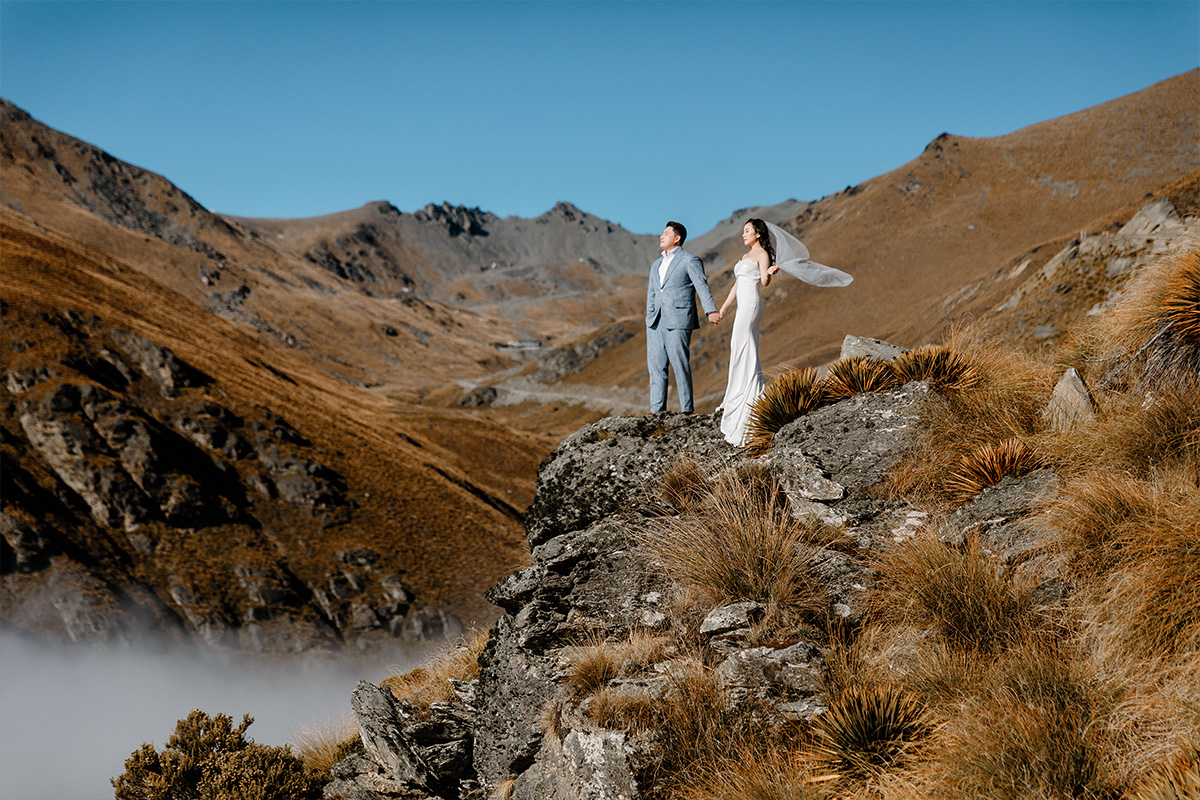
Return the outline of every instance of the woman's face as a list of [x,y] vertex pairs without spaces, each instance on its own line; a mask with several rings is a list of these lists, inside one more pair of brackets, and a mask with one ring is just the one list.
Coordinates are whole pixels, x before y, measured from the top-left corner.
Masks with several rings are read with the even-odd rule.
[[759,238],[757,233],[751,223],[746,223],[743,229],[742,235],[743,243],[747,245],[753,245]]

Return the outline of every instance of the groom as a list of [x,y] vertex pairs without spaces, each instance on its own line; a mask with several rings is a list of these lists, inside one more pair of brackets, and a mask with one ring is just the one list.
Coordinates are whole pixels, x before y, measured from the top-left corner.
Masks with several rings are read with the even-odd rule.
[[695,298],[697,292],[710,324],[718,324],[720,317],[708,286],[701,260],[681,247],[687,236],[686,228],[681,223],[670,221],[660,236],[661,256],[650,268],[646,307],[647,352],[652,414],[665,410],[668,385],[668,364],[674,372],[681,408],[685,414],[693,411],[692,385],[689,358],[691,332],[699,327]]

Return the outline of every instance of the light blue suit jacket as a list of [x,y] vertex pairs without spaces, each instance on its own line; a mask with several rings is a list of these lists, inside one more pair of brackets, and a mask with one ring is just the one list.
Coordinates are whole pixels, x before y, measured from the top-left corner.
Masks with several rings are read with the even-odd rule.
[[699,324],[694,295],[699,294],[705,314],[717,312],[717,308],[707,284],[705,273],[701,260],[690,252],[680,249],[674,255],[661,286],[658,271],[662,256],[655,260],[650,270],[646,307],[646,327],[658,325],[667,329],[697,329]]

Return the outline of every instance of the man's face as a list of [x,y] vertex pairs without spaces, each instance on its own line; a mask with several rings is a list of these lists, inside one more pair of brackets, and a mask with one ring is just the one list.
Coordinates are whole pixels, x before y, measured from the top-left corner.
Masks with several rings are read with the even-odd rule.
[[663,251],[669,251],[680,244],[680,237],[673,227],[667,225],[660,237],[660,246]]

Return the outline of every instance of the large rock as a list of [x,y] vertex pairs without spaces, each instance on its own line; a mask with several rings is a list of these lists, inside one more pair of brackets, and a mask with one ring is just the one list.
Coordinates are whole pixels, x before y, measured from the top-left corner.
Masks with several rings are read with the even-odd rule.
[[659,479],[674,462],[687,455],[713,466],[729,462],[737,453],[723,439],[712,415],[663,413],[648,416],[608,418],[583,428],[565,440],[542,466],[538,475],[535,498],[526,515],[526,531],[532,548],[559,534],[584,528],[596,521],[622,510],[650,493]]

